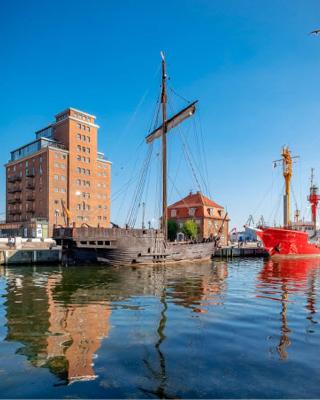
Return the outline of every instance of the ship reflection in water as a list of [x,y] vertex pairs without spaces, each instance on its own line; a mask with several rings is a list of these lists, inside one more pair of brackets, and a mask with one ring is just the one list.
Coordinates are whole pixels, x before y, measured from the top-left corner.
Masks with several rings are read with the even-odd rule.
[[320,397],[317,349],[319,345],[317,303],[319,283],[320,260],[304,260],[273,262],[257,259],[195,264],[125,268],[77,267],[61,268],[12,268],[3,270],[0,280],[0,392],[6,397],[63,397],[114,398],[138,397],[150,398],[207,397],[278,397]]
[[[260,293],[258,296],[281,302],[281,331],[280,338],[277,350],[281,359],[284,360],[288,358],[287,348],[291,345],[290,334],[292,331],[289,326],[288,315],[288,309],[293,301],[295,296],[301,294],[305,297],[306,301],[305,307],[308,311],[307,319],[313,324],[318,324],[314,317],[317,313],[316,306],[316,281],[320,268],[320,261],[316,258],[302,259],[291,259],[290,258],[277,261],[266,261],[261,272],[258,276]],[[306,328],[307,333],[313,333],[312,326]]]

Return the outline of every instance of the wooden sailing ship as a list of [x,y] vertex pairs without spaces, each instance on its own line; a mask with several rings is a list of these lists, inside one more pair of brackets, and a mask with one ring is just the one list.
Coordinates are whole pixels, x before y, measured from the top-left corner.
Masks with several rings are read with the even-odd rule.
[[114,228],[72,227],[54,229],[54,237],[58,244],[62,244],[70,258],[74,260],[91,261],[100,261],[116,265],[123,265],[178,262],[210,259],[215,253],[227,214],[217,235],[209,241],[198,242],[169,242],[167,235],[168,218],[167,213],[167,135],[169,131],[177,126],[195,113],[197,100],[193,102],[172,117],[167,119],[167,112],[166,61],[163,53],[161,51],[162,64],[161,104],[162,112],[162,123],[146,137],[146,143],[150,144],[159,137],[162,142],[161,150],[162,160],[162,212],[160,229],[140,229],[112,227]]

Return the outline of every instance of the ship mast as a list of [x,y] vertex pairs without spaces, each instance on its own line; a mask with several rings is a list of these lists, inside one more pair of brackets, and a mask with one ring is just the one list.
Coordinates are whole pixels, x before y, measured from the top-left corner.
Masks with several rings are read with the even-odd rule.
[[155,139],[162,138],[162,208],[161,229],[163,233],[165,242],[167,239],[167,219],[168,221],[167,212],[167,133],[194,114],[196,110],[196,105],[197,101],[192,102],[186,107],[168,119],[167,118],[167,97],[166,82],[167,78],[165,57],[163,52],[161,52],[162,64],[161,98],[162,110],[162,124],[146,136],[146,143],[148,144],[152,143]]
[[308,197],[308,201],[310,202],[311,206],[312,224],[313,222],[314,231],[316,231],[317,225],[317,209],[320,198],[320,196],[318,193],[318,189],[317,185],[314,184],[314,168],[312,168],[311,171],[311,177],[310,194]]
[[288,147],[284,147],[282,152],[283,166],[283,174],[285,181],[284,207],[284,215],[283,213],[284,221],[284,226],[289,226],[291,221],[290,220],[290,184],[292,176],[292,160],[291,153]]
[[162,90],[161,94],[162,112],[162,128],[163,126],[162,133],[162,229],[165,242],[167,239],[167,136],[166,138],[167,130],[167,104],[166,81],[166,64],[164,54],[165,53],[161,52],[162,62]]
[[282,159],[274,161],[274,167],[281,163],[283,168],[283,175],[285,182],[285,192],[283,198],[283,223],[284,227],[288,227],[291,223],[290,218],[290,186],[292,175],[292,169],[293,159],[298,157],[296,156],[292,158],[291,153],[289,147],[283,147],[282,154],[281,153]]

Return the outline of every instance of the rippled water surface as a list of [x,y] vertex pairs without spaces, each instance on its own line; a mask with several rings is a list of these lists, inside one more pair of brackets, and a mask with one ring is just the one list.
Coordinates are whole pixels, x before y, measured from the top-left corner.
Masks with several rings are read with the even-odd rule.
[[4,398],[71,398],[138,398],[320,398],[320,346],[318,305],[320,265],[318,260],[274,262],[255,259],[161,267],[118,268],[102,267],[18,267],[0,270],[0,397]]

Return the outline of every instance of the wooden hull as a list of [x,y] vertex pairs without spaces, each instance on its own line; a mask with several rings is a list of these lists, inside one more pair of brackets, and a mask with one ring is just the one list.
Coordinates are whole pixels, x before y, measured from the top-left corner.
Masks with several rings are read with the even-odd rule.
[[114,249],[110,250],[106,249],[101,249],[97,250],[97,260],[100,262],[104,262],[113,265],[126,265],[141,264],[148,265],[152,264],[173,263],[187,261],[208,260],[213,257],[215,249],[213,242],[208,243],[178,244],[173,244],[169,243],[166,248],[163,247],[162,251],[153,252],[152,249],[149,253],[149,247],[145,246],[129,248],[131,247]]
[[163,234],[159,231],[154,230],[122,229],[76,228],[72,230],[57,231],[55,239],[63,246],[65,255],[66,262],[103,262],[112,265],[120,265],[172,263],[187,261],[207,260],[212,258],[215,252],[215,242],[191,243],[169,243],[165,244]]

